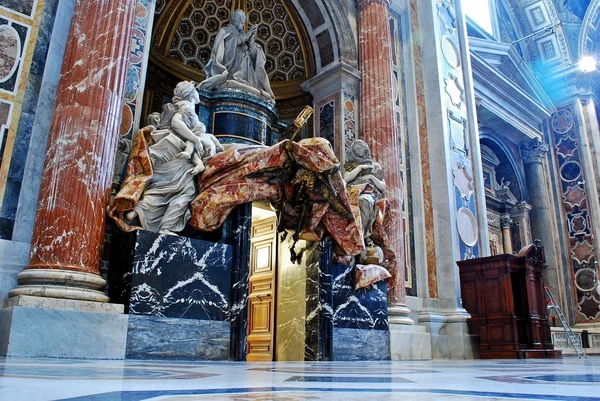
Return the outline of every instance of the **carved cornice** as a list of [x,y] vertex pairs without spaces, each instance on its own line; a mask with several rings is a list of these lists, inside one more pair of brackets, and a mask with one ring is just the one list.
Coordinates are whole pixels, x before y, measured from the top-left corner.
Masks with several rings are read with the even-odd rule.
[[545,156],[545,155],[549,150],[549,146],[541,141],[541,140],[536,138],[536,139],[522,141],[520,147],[520,152],[522,159],[525,164],[534,163],[541,163]]

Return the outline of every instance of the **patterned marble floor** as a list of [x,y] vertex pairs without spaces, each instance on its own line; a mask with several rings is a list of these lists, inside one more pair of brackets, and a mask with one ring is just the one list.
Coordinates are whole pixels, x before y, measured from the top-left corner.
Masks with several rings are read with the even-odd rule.
[[0,401],[48,401],[53,400],[76,401],[198,401],[213,400],[236,401],[297,401],[340,400],[348,401],[381,400],[417,400],[421,401],[438,400],[456,401],[479,400],[600,400],[600,357],[590,357],[585,360],[566,358],[562,360],[492,361],[352,362],[296,363],[251,363],[170,361],[102,361],[47,359],[0,359]]

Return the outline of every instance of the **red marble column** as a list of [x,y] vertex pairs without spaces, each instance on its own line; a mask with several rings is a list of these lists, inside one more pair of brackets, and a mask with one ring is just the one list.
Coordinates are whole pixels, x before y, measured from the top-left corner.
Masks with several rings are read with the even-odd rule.
[[400,151],[394,110],[393,97],[391,54],[392,44],[389,21],[389,0],[358,0],[359,68],[362,74],[359,109],[360,121],[360,137],[369,144],[374,159],[380,163],[384,171],[388,197],[396,216],[392,239],[398,263],[397,273],[388,286],[388,298],[391,305],[403,304],[405,300],[405,262],[403,238],[405,233],[401,225],[400,212],[403,198],[402,185],[398,168]]
[[106,284],[98,273],[105,228],[106,208],[109,199],[118,139],[118,129],[121,119],[123,98],[135,4],[135,0],[77,0],[65,52],[48,141],[48,148],[43,172],[29,265],[19,276],[19,285],[9,295],[32,295],[108,302],[108,298],[98,291]]

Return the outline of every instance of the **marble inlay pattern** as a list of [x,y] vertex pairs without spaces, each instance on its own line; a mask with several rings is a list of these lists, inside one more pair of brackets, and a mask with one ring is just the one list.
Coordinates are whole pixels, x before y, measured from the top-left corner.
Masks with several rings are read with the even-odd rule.
[[32,61],[39,29],[42,22],[44,3],[36,0],[0,0],[0,55],[3,65],[0,69],[0,101],[12,103],[12,111],[7,123],[2,122],[5,126],[0,133],[5,134],[2,139],[2,149],[0,169],[0,205],[2,204],[7,183],[12,156],[15,146],[15,139],[23,104],[25,91],[28,81],[29,72],[32,67]]
[[0,90],[11,94],[15,94],[19,84],[20,73],[23,66],[28,34],[31,28],[24,24],[8,18],[0,18],[0,61],[2,65],[0,69]]
[[132,32],[129,62],[126,81],[125,85],[123,119],[125,122],[126,117],[130,115],[127,126],[121,128],[121,137],[119,141],[119,147],[116,158],[115,169],[113,177],[113,186],[119,185],[122,179],[128,158],[134,131],[138,128],[146,125],[145,116],[142,116],[142,109],[138,110],[138,103],[144,88],[144,83],[149,53],[149,44],[150,35],[147,33],[151,31],[153,19],[153,15],[152,11],[155,5],[153,0],[137,0]]
[[311,401],[329,400],[362,401],[366,399],[398,401],[409,400],[429,401],[438,400],[459,401],[498,400],[598,401],[600,365],[598,359],[590,358],[584,362],[573,358],[559,361],[428,361],[376,362],[370,361],[305,363],[287,362],[252,364],[224,362],[160,361],[99,361],[77,360],[23,359],[0,359],[0,399],[8,401],[26,400],[31,401],[164,401],[213,400],[236,401]]
[[332,101],[323,105],[319,107],[320,132],[320,136],[328,140],[331,144],[334,149],[336,143],[335,139],[334,120],[334,115],[335,109],[334,102]]
[[32,18],[37,4],[37,0],[0,0],[0,8],[4,9],[9,10],[16,13],[26,17]]
[[344,133],[344,143],[346,150],[352,141],[357,138],[356,129],[356,100],[355,96],[349,93],[344,91],[343,93],[344,101],[344,109],[343,113],[344,117],[343,125]]
[[554,153],[560,180],[560,189],[563,194],[562,199],[562,214],[567,230],[566,237],[570,257],[572,278],[575,284],[577,311],[577,322],[593,322],[600,321],[600,299],[597,292],[598,276],[597,258],[592,231],[590,214],[585,183],[586,179],[581,164],[581,158],[578,135],[586,135],[581,133],[579,125],[573,118],[573,110],[568,106],[557,111],[552,118]]
[[438,44],[440,50],[446,61],[443,65],[443,86],[445,93],[445,106],[447,110],[447,126],[450,151],[450,162],[454,166],[450,178],[454,184],[454,208],[456,212],[456,226],[459,236],[459,259],[467,259],[479,256],[479,246],[478,241],[479,235],[476,217],[475,201],[473,185],[473,164],[469,150],[470,134],[467,121],[467,108],[465,90],[465,83],[462,69],[457,68],[460,64],[455,58],[460,52],[457,46],[459,40],[457,27],[456,10],[453,1],[443,0],[437,5],[440,24],[443,32]]

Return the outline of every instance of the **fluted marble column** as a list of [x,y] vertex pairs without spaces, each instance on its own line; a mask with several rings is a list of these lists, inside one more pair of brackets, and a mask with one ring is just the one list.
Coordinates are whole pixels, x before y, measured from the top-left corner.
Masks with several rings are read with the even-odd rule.
[[553,230],[549,228],[552,227],[551,214],[555,212],[550,209],[551,205],[544,170],[543,162],[550,147],[538,139],[533,139],[521,142],[520,151],[525,169],[525,173],[530,202],[532,208],[530,214],[530,222],[532,235],[533,239],[540,239],[544,248],[546,259],[546,263],[551,267],[544,271],[545,285],[550,286],[553,293],[558,294],[557,264],[558,256],[555,252],[554,243],[558,234]]
[[391,38],[389,24],[389,0],[359,0],[358,30],[359,40],[359,68],[362,74],[360,89],[361,93],[359,106],[360,122],[360,137],[369,144],[374,159],[380,163],[384,171],[388,197],[396,216],[392,239],[398,262],[398,269],[393,281],[388,288],[389,294],[389,301],[392,306],[401,306],[405,303],[404,272],[405,266],[403,242],[403,229],[400,224],[400,213],[402,202],[402,185],[398,169],[400,152],[397,129],[394,115],[391,55]]
[[66,47],[51,125],[38,205],[29,264],[18,276],[19,286],[10,292],[10,296],[31,295],[104,302],[109,300],[101,291],[106,282],[99,276],[99,264],[104,236],[106,208],[109,197],[123,103],[123,95],[135,6],[135,0],[77,0]]

